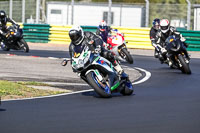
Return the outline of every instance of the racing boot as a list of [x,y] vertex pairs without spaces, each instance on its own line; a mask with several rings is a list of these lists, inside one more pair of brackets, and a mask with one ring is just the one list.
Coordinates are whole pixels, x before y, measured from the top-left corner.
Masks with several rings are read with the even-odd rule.
[[188,44],[184,42],[183,43],[186,48],[188,48]]
[[190,60],[190,56],[187,51],[188,50],[184,50],[184,54],[185,54],[187,60],[189,61]]
[[129,77],[124,71],[119,64],[118,65],[114,67],[118,74],[118,76],[119,74],[121,79],[125,79],[129,80]]
[[159,50],[158,52],[156,48],[154,54],[155,59],[156,58],[159,58]]
[[171,67],[173,66],[173,63],[170,58],[167,58],[167,62],[170,68]]
[[120,76],[122,74],[124,70],[122,68],[118,63],[116,66],[114,66],[115,69]]
[[161,53],[158,53],[158,59],[159,59],[161,64],[162,64],[166,61],[165,60]]

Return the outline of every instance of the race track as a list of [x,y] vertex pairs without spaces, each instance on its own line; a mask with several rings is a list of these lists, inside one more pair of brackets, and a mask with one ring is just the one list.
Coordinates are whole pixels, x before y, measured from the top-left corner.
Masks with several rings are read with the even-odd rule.
[[[0,107],[0,132],[3,133],[77,133],[153,133],[196,133],[200,132],[200,89],[199,85],[200,77],[200,59],[191,59],[191,64],[192,75],[184,75],[179,70],[171,69],[165,65],[161,65],[157,60],[149,56],[133,55],[135,61],[134,65],[125,64],[130,67],[139,67],[151,72],[151,78],[145,82],[134,86],[135,90],[134,95],[128,96],[122,96],[118,94],[115,95],[111,98],[105,99],[94,97],[93,91],[76,94],[40,99],[13,101],[4,101]],[[34,55],[38,56],[47,57],[52,56],[62,58],[66,53],[61,51],[57,52],[49,51],[35,51]],[[22,53],[18,52],[16,53],[20,55]]]

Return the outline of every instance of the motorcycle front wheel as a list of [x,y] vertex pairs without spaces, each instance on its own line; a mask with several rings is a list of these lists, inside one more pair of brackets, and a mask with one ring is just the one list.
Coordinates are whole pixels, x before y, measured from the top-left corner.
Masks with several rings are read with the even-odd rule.
[[186,63],[184,57],[182,55],[178,55],[178,58],[182,66],[180,69],[181,69],[182,73],[191,74],[191,71],[188,63]]
[[27,43],[24,39],[22,39],[19,41],[21,48],[22,48],[24,52],[28,53],[29,51],[29,47]]
[[128,63],[133,64],[133,59],[131,55],[128,51],[127,49],[123,48],[122,50],[121,48],[120,55],[121,57],[125,59]]
[[105,98],[110,98],[111,96],[111,91],[109,87],[108,87],[106,83],[102,83],[101,80],[100,82],[93,71],[89,72],[86,76],[87,80],[90,85],[100,97]]
[[4,44],[3,46],[1,43],[1,49],[4,51],[9,51],[10,49]]

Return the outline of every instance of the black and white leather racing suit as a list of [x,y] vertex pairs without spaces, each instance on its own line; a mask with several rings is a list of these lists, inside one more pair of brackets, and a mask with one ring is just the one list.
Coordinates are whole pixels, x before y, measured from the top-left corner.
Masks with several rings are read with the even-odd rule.
[[[170,26],[168,31],[165,33],[161,32],[161,30],[160,30],[156,33],[156,37],[155,41],[157,45],[159,45],[163,48],[165,48],[165,44],[166,46],[165,42],[168,37],[174,35],[177,37],[181,38],[180,39],[183,43],[186,48],[189,46],[185,43],[185,38],[181,36],[183,35],[179,33],[181,32],[177,32],[176,28],[172,26]],[[187,58],[189,59],[189,56],[186,50],[184,52]],[[165,54],[162,55],[165,57]],[[162,48],[161,51],[162,53]]]

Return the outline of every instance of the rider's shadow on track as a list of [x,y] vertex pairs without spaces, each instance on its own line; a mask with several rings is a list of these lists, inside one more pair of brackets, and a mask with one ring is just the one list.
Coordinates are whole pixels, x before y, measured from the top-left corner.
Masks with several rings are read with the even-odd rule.
[[[92,96],[96,98],[101,98],[97,93],[93,91],[88,91],[90,92],[83,92],[82,95],[87,96]],[[124,97],[122,94],[118,93],[112,93],[111,99],[113,97]],[[132,96],[136,95],[134,94],[130,95]]]
[[171,68],[168,66],[164,67],[160,67],[155,69],[155,71],[159,72],[160,73],[164,73],[172,75],[178,75],[176,74],[181,75],[187,75],[189,74],[184,74],[181,72],[182,71],[176,68]]
[[0,112],[6,111],[6,109],[1,109],[0,107]]

